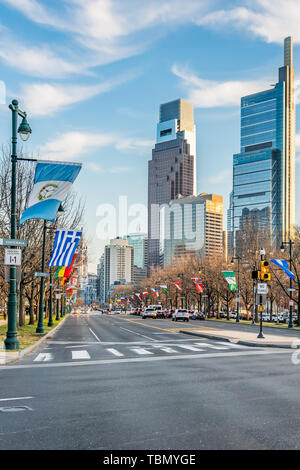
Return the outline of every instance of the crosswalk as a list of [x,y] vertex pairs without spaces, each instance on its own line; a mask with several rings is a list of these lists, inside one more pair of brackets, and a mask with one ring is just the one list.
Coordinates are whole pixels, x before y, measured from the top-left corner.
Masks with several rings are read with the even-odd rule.
[[[74,347],[68,346],[49,352],[49,348],[45,348],[46,352],[39,352],[33,360],[34,363],[57,361],[86,361],[105,358],[148,357],[158,355],[186,355],[187,357],[196,353],[212,352],[221,353],[226,351],[252,349],[247,346],[226,342],[216,341],[204,342],[198,341],[192,342],[165,342],[153,341],[139,344],[133,343],[118,343],[112,347],[108,347],[102,343],[97,343],[79,346],[74,344]],[[84,350],[84,346],[88,348]]]

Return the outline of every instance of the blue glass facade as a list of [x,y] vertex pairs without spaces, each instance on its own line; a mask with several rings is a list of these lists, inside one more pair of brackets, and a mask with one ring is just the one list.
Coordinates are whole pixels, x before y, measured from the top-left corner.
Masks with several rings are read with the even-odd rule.
[[281,173],[284,139],[284,82],[279,82],[271,89],[241,98],[241,152],[233,156],[233,181],[232,208],[233,226],[236,245],[240,236],[247,230],[246,225],[250,224],[271,240],[273,244],[277,244],[281,237],[282,230],[281,223],[282,201],[282,182]]

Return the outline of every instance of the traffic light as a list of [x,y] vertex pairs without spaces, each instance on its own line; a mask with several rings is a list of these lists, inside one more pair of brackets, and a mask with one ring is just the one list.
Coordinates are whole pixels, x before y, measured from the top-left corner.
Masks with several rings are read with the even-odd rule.
[[260,279],[260,271],[256,270],[253,270],[252,273],[252,279]]
[[266,281],[270,281],[271,279],[271,274],[269,272],[269,262],[267,261],[261,261],[261,280]]

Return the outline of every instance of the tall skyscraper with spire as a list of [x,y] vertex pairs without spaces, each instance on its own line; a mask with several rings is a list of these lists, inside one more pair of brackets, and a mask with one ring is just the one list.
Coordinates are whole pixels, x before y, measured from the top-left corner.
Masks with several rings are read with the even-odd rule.
[[151,266],[156,266],[160,264],[160,224],[159,207],[163,204],[167,204],[179,195],[186,197],[197,193],[196,182],[196,137],[194,119],[193,107],[192,103],[182,99],[177,100],[166,103],[160,105],[159,123],[157,125],[157,135],[155,147],[152,152],[152,159],[148,163],[148,273]]
[[240,153],[233,156],[233,191],[231,195],[230,215],[233,219],[230,225],[234,233],[232,239],[237,250],[240,241],[244,237],[247,227],[259,233],[263,233],[271,242],[273,246],[278,246],[282,240],[287,240],[292,237],[295,217],[295,116],[294,93],[294,80],[292,38],[288,37],[284,41],[284,66],[279,68],[279,80],[271,89],[246,96],[241,98],[241,146]]

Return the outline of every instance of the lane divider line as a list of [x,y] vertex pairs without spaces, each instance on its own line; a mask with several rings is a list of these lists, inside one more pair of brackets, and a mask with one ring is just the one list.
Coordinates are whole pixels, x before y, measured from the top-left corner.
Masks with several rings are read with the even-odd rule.
[[90,331],[94,336],[97,340],[98,342],[102,342],[101,341],[98,337],[90,327],[88,327]]

